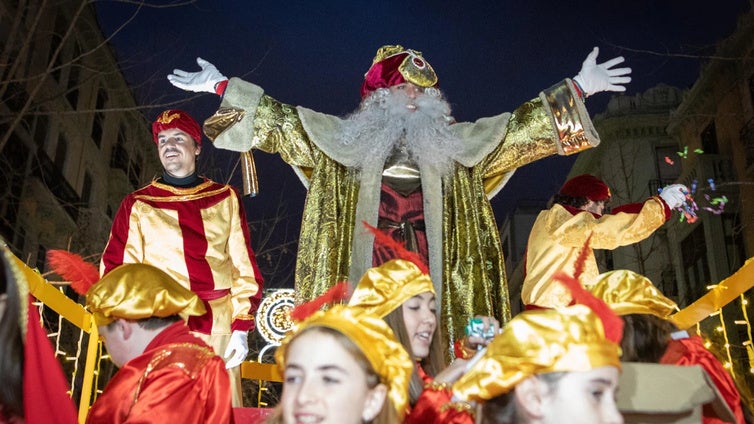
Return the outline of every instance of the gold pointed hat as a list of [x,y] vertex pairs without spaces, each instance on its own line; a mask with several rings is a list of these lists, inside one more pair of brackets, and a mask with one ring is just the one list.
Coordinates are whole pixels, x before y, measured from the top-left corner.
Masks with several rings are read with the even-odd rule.
[[377,267],[370,268],[362,277],[355,289],[348,306],[362,308],[366,312],[382,318],[400,306],[406,301],[416,295],[427,292],[435,293],[431,279],[423,270],[412,261],[401,259],[393,259]]
[[593,295],[607,303],[617,315],[640,314],[650,314],[665,319],[678,309],[676,303],[662,294],[647,277],[629,270],[614,270],[599,275],[589,290]]
[[576,305],[565,308],[524,311],[514,317],[490,343],[481,357],[452,387],[454,395],[465,401],[485,401],[510,391],[520,382],[531,376],[542,373],[585,371],[604,366],[613,366],[620,368],[620,346],[606,337],[601,318],[588,307],[583,305]]

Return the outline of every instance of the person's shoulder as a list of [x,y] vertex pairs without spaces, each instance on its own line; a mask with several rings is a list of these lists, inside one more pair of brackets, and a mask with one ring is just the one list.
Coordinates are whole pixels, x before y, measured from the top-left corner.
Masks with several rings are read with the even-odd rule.
[[154,373],[160,371],[164,371],[177,370],[191,378],[194,378],[209,365],[218,361],[222,364],[222,359],[214,353],[211,348],[203,344],[188,342],[179,342],[165,345],[153,352],[151,359],[147,368],[149,372]]

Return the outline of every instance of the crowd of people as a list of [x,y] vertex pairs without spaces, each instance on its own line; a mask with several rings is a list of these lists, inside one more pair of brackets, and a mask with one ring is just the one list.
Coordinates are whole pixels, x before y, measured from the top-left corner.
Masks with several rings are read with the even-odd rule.
[[[303,217],[295,281],[298,306],[291,312],[293,327],[274,355],[284,381],[279,401],[267,423],[624,423],[616,401],[623,361],[702,366],[727,404],[727,411],[704,409],[704,422],[746,422],[748,412],[730,375],[694,334],[674,326],[668,317],[678,307],[645,277],[623,269],[600,273],[591,249],[610,249],[641,241],[662,225],[685,202],[687,187],[672,184],[643,202],[605,209],[611,197],[609,186],[593,175],[581,175],[565,181],[549,208],[538,215],[528,243],[522,299],[527,310],[511,317],[501,243],[489,201],[518,167],[553,154],[573,154],[600,143],[583,103],[586,97],[604,91],[624,91],[631,69],[618,67],[622,57],[597,64],[598,48],[588,55],[576,76],[557,83],[514,111],[472,122],[456,122],[438,84],[437,74],[420,52],[389,44],[379,49],[364,78],[359,109],[344,119],[281,103],[250,82],[227,78],[210,63],[198,58],[199,72],[176,70],[167,79],[181,89],[222,95],[220,109],[204,122],[204,133],[220,148],[248,154],[252,148],[278,154],[297,172],[309,191]],[[240,195],[234,188],[199,176],[195,160],[202,151],[202,126],[184,111],[172,109],[162,112],[153,122],[152,135],[163,170],[162,176],[126,197],[117,212],[98,272],[78,287],[113,363],[119,368],[87,414],[87,423],[228,423],[234,420],[233,408],[243,407],[239,367],[248,354],[248,340],[263,288]],[[60,404],[59,423],[76,420],[63,378],[53,378],[43,393],[30,364],[57,364],[48,342],[28,342],[40,319],[33,317],[24,275],[14,271],[12,257],[4,245],[0,302],[0,369],[5,383],[0,390],[0,423],[54,422],[40,418],[38,408],[48,400]]]

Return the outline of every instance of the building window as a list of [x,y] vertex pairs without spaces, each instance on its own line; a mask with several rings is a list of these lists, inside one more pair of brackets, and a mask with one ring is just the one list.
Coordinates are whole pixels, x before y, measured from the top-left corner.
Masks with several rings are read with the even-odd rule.
[[67,152],[67,142],[64,136],[61,134],[58,140],[55,157],[54,163],[56,168],[62,173],[64,169]]
[[100,148],[102,143],[103,131],[105,120],[105,108],[107,101],[107,94],[102,88],[98,91],[91,136],[96,146]]
[[702,132],[700,136],[701,140],[702,148],[706,154],[718,154],[719,152],[717,137],[716,132],[715,121],[713,120]]
[[[682,170],[681,161],[677,153],[678,147],[674,145],[667,145],[665,146],[657,146],[655,149],[655,162],[658,176],[664,186],[677,180],[681,174]],[[652,195],[657,194],[653,192]]]
[[68,76],[67,91],[65,95],[69,103],[73,109],[77,109],[79,96],[79,81],[81,65],[79,64],[81,53],[81,49],[78,43],[74,43],[74,50],[72,59],[72,63],[68,66],[69,72]]
[[39,148],[44,147],[49,131],[49,117],[46,115],[37,115],[36,120],[35,127],[33,135],[35,143]]
[[90,203],[92,198],[92,193],[93,187],[92,178],[89,172],[85,172],[83,186],[82,185],[81,196],[82,206],[87,207],[91,207]]
[[40,245],[39,246],[37,252],[36,264],[36,268],[42,272],[46,271],[45,270],[46,260],[46,254],[47,250],[44,246]]
[[706,247],[703,224],[699,224],[681,243],[681,252],[684,276],[690,290],[686,295],[688,299],[697,299],[708,292],[706,288],[711,278],[709,265],[706,253]]
[[[12,243],[17,239],[16,234],[19,207],[23,189],[27,165],[30,155],[29,149],[19,137],[14,132],[0,155],[0,165],[4,171],[0,175],[0,220],[0,232],[5,239]],[[7,125],[0,128],[7,132]]]
[[117,142],[113,148],[110,160],[110,166],[113,168],[119,169],[127,173],[128,171],[129,155],[125,148],[126,143],[125,138],[125,130],[121,127],[118,134]]

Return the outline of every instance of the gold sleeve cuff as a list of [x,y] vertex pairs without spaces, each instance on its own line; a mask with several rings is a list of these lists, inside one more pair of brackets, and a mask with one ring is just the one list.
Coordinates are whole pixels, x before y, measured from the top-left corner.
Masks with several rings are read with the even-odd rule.
[[475,412],[474,407],[470,404],[466,402],[457,401],[455,402],[451,402],[444,404],[440,407],[440,412],[443,413],[449,411],[447,410],[452,410],[470,415],[473,419],[475,416]]
[[236,108],[226,107],[220,107],[214,115],[205,120],[203,127],[204,134],[211,140],[215,140],[222,132],[241,121],[245,117],[246,113],[244,110]]
[[600,141],[599,136],[593,126],[583,103],[573,91],[570,80],[566,80],[547,89],[542,92],[543,100],[550,108],[553,119],[553,125],[558,137],[558,154],[563,155],[570,155],[598,145]]
[[446,391],[450,389],[449,383],[443,382],[432,381],[425,383],[424,390],[441,391]]

